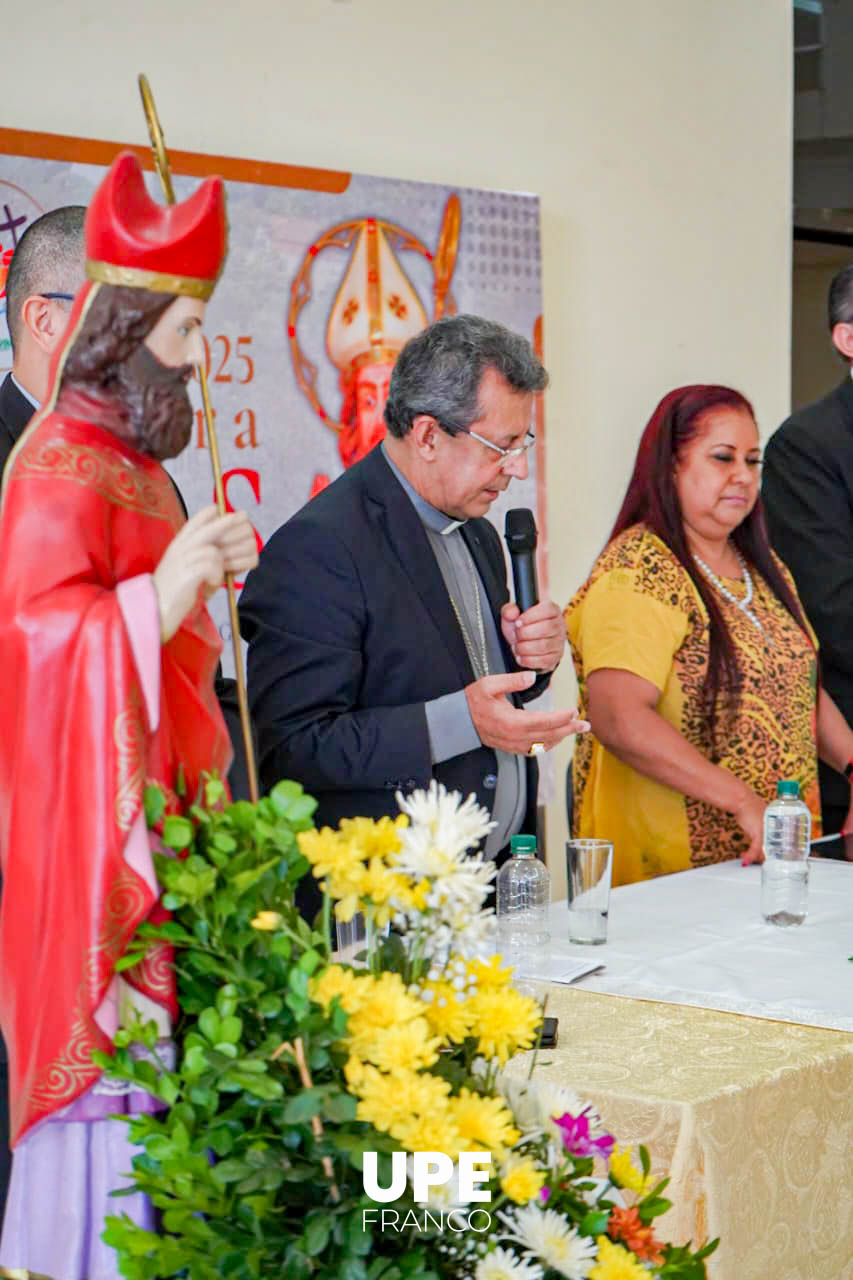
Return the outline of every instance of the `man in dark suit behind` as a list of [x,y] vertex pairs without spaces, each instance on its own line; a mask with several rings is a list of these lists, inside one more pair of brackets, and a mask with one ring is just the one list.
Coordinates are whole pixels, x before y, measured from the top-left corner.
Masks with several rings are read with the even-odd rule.
[[0,476],[11,451],[33,414],[46,399],[50,366],[54,351],[65,329],[73,297],[84,281],[83,206],[65,206],[46,213],[28,226],[17,245],[9,266],[6,284],[6,312],[13,357],[12,369],[0,386]]
[[544,689],[564,650],[564,630],[557,605],[543,601],[523,614],[509,602],[501,541],[485,514],[513,477],[526,477],[533,399],[548,379],[527,340],[477,316],[441,319],[410,341],[397,358],[386,408],[387,439],[293,516],[269,541],[245,586],[240,604],[242,634],[249,642],[247,686],[259,741],[261,779],[266,789],[285,776],[299,780],[318,800],[317,825],[354,815],[377,816],[396,813],[395,791],[426,787],[433,777],[465,795],[473,792],[498,824],[486,841],[486,855],[496,857],[515,831],[530,830],[537,791],[534,756],[581,727],[574,711],[524,711],[520,705]]
[[[829,290],[828,315],[832,343],[847,367],[842,383],[817,403],[795,411],[772,436],[765,451],[762,495],[773,545],[792,572],[807,615],[819,639],[822,681],[848,722],[853,724],[853,375],[853,264],[836,274]],[[820,782],[824,832],[831,833],[852,828],[850,787],[842,775],[820,762]],[[853,859],[853,837],[847,838],[847,857]]]
[[[66,206],[45,214],[29,225],[19,240],[9,266],[6,284],[6,312],[13,357],[12,369],[0,385],[0,487],[6,460],[29,421],[46,398],[51,359],[66,327],[68,313],[75,294],[84,281],[83,206]],[[0,1223],[3,1215],[11,1163],[9,1144],[7,1066],[5,1045],[0,1037]]]

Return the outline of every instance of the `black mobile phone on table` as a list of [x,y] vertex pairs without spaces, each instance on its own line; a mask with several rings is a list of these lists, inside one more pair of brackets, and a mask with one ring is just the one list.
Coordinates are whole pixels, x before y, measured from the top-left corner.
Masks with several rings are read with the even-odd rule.
[[558,1036],[558,1018],[547,1016],[543,1020],[540,1047],[545,1048],[549,1048],[556,1047]]

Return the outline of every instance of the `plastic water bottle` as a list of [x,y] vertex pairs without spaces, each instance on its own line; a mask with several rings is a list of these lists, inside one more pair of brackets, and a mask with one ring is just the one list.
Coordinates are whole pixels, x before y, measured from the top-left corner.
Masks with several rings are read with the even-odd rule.
[[765,921],[780,926],[800,925],[806,917],[808,884],[808,860],[811,832],[811,814],[799,795],[799,784],[791,779],[777,782],[777,798],[764,810],[763,849],[765,860],[762,866],[761,907]]
[[498,941],[501,954],[511,964],[517,965],[543,952],[549,945],[548,911],[551,897],[550,875],[545,865],[536,855],[536,837],[525,835],[515,835],[510,840],[511,856],[500,870],[497,879],[497,907]]

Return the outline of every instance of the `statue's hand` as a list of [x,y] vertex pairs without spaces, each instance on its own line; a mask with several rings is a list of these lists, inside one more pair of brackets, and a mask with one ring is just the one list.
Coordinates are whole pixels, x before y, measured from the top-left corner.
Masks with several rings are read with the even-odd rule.
[[201,510],[187,522],[172,540],[152,575],[159,606],[162,639],[165,644],[175,633],[195,603],[200,587],[209,595],[223,584],[225,571],[244,572],[256,565],[258,558],[254,533],[245,513],[234,513],[220,516],[212,505]]

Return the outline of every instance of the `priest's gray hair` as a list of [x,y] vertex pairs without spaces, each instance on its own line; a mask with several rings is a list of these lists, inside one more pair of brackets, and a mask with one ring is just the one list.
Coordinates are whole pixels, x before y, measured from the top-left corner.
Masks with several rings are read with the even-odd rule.
[[393,370],[385,413],[385,421],[390,434],[401,439],[410,431],[415,417],[424,413],[434,418],[452,436],[468,430],[482,415],[479,403],[479,390],[483,375],[489,369],[493,369],[504,378],[512,389],[520,393],[540,392],[547,386],[548,375],[528,340],[496,322],[475,315],[463,314],[438,320],[408,342],[401,351]]
[[7,319],[13,352],[22,335],[22,309],[27,297],[56,292],[74,296],[83,283],[85,258],[83,228],[86,210],[84,206],[73,205],[60,207],[42,215],[28,226],[17,243],[9,265],[6,286],[6,303]]

